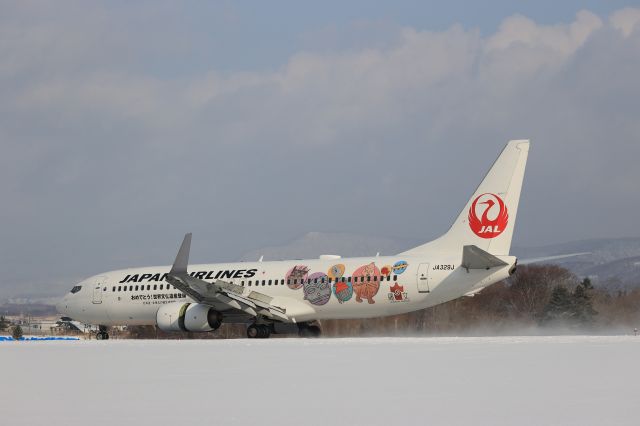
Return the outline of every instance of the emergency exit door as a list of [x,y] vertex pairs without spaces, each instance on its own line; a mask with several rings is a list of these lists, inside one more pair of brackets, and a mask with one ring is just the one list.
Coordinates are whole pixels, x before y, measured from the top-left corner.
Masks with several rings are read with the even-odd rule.
[[426,293],[430,292],[429,283],[429,263],[423,263],[419,265],[417,273],[417,283],[418,291],[422,293]]

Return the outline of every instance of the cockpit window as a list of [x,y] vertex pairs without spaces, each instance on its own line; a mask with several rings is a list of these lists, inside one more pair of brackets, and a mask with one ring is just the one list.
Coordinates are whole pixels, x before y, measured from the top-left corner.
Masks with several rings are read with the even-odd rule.
[[74,286],[71,290],[71,293],[75,294],[76,293],[80,291],[82,287],[83,286],[78,285]]

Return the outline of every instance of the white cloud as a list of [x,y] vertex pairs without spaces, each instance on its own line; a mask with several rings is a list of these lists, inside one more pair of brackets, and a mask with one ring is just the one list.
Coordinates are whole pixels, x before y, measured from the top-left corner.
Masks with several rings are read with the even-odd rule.
[[640,23],[640,9],[626,8],[617,11],[612,14],[609,20],[611,25],[622,33],[625,37],[629,37],[634,31],[640,30],[640,26],[637,25]]

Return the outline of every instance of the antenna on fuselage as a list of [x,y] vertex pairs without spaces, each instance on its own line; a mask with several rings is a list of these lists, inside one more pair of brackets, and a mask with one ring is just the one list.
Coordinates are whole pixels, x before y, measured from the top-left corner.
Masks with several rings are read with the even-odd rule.
[[258,261],[258,262],[262,262],[264,257],[264,255],[260,256],[259,260]]

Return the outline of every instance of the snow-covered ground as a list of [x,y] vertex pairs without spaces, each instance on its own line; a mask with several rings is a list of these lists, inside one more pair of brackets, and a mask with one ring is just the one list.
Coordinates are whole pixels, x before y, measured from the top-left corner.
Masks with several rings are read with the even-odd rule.
[[442,424],[451,425],[586,425],[640,424],[640,337],[573,337],[427,338],[302,339],[166,341],[3,342],[0,346],[2,381],[0,388],[0,423],[6,425],[212,425],[222,424],[335,425],[406,425]]

